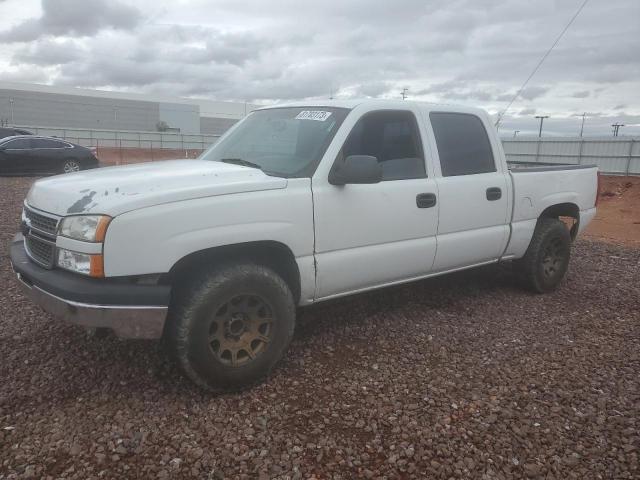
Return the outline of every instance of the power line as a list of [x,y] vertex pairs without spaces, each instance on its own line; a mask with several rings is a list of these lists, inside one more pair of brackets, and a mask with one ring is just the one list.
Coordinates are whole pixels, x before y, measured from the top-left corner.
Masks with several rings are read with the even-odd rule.
[[500,113],[496,122],[497,127],[505,114],[514,102],[520,95],[528,83],[535,74],[566,32],[571,25],[587,4],[589,0],[584,0],[584,1],[553,43],[543,56],[517,92],[504,110]]

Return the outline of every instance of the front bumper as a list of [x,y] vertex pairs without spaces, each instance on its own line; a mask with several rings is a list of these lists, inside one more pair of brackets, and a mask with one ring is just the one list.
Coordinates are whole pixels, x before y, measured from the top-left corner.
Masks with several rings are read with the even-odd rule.
[[47,270],[37,265],[28,258],[25,250],[22,234],[17,234],[10,245],[11,264],[24,294],[50,314],[68,322],[90,328],[110,328],[121,338],[136,338],[153,339],[162,337],[170,296],[170,285],[143,285],[134,283],[128,278],[94,279],[57,269]]

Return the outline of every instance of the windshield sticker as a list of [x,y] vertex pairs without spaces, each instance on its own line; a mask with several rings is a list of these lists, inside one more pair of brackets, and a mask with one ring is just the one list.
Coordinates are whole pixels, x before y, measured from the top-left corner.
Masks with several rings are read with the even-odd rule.
[[331,112],[325,111],[301,111],[294,119],[305,120],[325,121],[331,116]]

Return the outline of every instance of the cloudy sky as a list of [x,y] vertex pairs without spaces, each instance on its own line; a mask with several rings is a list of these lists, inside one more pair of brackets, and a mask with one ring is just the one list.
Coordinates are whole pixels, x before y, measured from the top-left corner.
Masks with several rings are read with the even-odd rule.
[[[480,106],[495,114],[503,109],[584,0],[398,0],[385,2],[370,0],[137,0],[0,0],[0,45],[0,80],[265,103],[303,98],[398,97],[405,86],[411,99]],[[610,124],[616,121],[626,124],[620,133],[640,135],[640,0],[591,0],[506,115],[500,133],[538,133],[534,115],[550,115],[544,130],[554,134],[578,134],[583,112],[587,112],[585,135],[610,134]]]

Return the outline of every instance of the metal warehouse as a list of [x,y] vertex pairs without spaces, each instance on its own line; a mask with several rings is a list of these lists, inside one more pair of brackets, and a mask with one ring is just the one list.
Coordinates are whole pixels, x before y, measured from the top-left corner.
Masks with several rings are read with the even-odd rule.
[[214,101],[84,89],[19,83],[0,82],[0,123],[14,125],[29,126],[114,130],[151,131],[163,130],[187,134],[221,134],[257,106],[245,103]]

